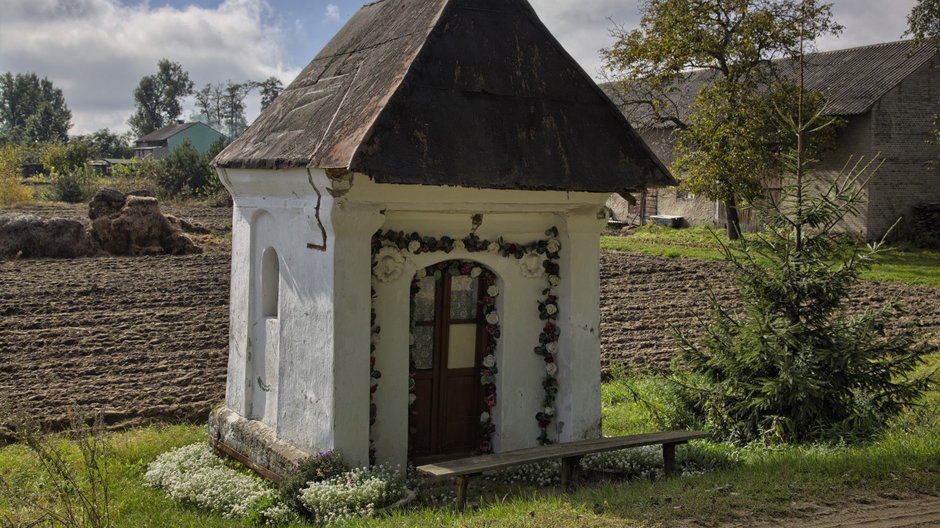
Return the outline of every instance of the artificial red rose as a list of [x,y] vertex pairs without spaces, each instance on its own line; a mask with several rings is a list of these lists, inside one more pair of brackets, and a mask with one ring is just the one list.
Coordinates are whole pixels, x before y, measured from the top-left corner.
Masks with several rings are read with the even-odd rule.
[[486,398],[486,404],[490,407],[495,407],[496,403],[497,403],[495,394],[489,394]]

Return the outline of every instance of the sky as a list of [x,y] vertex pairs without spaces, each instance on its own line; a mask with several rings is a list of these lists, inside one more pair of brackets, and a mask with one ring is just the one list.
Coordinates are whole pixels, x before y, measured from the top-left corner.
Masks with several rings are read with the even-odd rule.
[[[167,58],[182,65],[198,89],[208,83],[265,79],[274,75],[287,85],[365,1],[359,0],[0,0],[0,72],[33,73],[49,78],[63,93],[73,116],[70,134],[82,134],[105,128],[124,133],[128,128],[126,121],[133,111],[133,92],[141,77],[156,72],[159,59]],[[599,50],[614,44],[609,31],[614,22],[630,30],[639,24],[639,0],[530,0],[540,18],[566,49],[590,75],[597,77],[600,67]],[[816,43],[819,50],[830,50],[899,40],[906,27],[906,16],[917,0],[832,0],[835,20],[846,27],[840,37],[824,37]],[[257,94],[247,99],[249,121],[257,116],[259,105]],[[189,99],[183,118],[196,111]]]

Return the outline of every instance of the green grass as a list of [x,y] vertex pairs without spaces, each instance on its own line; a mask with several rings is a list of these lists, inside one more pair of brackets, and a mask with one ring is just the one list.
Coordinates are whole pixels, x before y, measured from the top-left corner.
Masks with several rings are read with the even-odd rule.
[[[672,258],[688,258],[721,261],[725,260],[716,236],[724,243],[729,242],[724,232],[703,227],[677,229],[651,224],[637,229],[630,236],[601,236],[601,246],[602,250],[623,251],[630,251]],[[940,288],[940,250],[919,248],[906,245],[888,246],[885,252],[877,256],[873,268],[862,273],[861,277],[866,280],[886,281]]]
[[[690,457],[714,468],[706,472],[666,481],[639,481],[590,484],[568,494],[556,489],[515,487],[485,494],[476,508],[464,513],[427,508],[397,512],[389,516],[358,521],[352,526],[379,527],[471,526],[558,527],[647,527],[672,526],[683,519],[710,524],[720,521],[746,522],[802,515],[793,504],[813,507],[846,505],[858,500],[936,492],[940,484],[940,393],[930,392],[917,412],[909,412],[884,437],[868,444],[856,446],[752,446],[744,448],[697,441],[677,452],[680,459]],[[145,468],[160,452],[205,439],[204,425],[141,428],[107,435],[110,444],[108,484],[114,492],[115,527],[236,527],[248,524],[224,519],[175,502],[141,484]],[[650,431],[660,426],[658,411],[668,404],[668,388],[664,377],[618,374],[603,386],[604,426],[606,434],[625,434]],[[0,475],[41,498],[45,488],[32,454],[20,444],[0,448]],[[23,510],[11,511],[9,500],[0,492],[0,520],[16,520]],[[921,370],[939,380],[940,354],[931,356]],[[72,449],[73,462],[78,462],[77,453]]]

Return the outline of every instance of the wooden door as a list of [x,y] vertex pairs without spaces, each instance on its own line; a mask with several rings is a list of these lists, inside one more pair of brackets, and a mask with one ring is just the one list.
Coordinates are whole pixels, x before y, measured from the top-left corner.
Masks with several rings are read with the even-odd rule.
[[481,435],[479,420],[483,407],[483,396],[479,376],[484,340],[484,331],[480,279],[467,276],[451,276],[445,274],[439,281],[430,276],[417,282],[419,290],[412,305],[414,344],[411,349],[412,370],[415,383],[415,401],[411,408],[409,452],[412,460],[421,463],[477,453]]

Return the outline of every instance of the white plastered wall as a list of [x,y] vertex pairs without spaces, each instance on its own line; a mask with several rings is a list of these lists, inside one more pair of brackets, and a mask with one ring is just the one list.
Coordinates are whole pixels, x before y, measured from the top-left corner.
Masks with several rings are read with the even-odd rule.
[[[369,327],[371,304],[371,236],[377,229],[415,231],[427,236],[463,238],[471,228],[471,214],[483,213],[483,223],[476,232],[482,238],[525,243],[545,238],[544,230],[556,225],[561,243],[561,284],[558,288],[560,313],[559,392],[550,437],[561,442],[600,435],[600,400],[598,236],[606,221],[599,212],[607,195],[587,193],[480,190],[448,187],[380,185],[361,175],[333,181],[322,171],[294,169],[285,171],[219,170],[234,199],[230,350],[226,406],[243,417],[255,416],[276,429],[278,437],[310,453],[336,447],[354,464],[367,463],[369,442]],[[382,330],[376,352],[376,368],[383,373],[375,396],[377,418],[372,430],[378,461],[404,466],[407,458],[408,424],[408,313],[410,280],[417,269],[443,260],[464,259],[478,261],[498,274],[501,292],[496,306],[500,315],[495,448],[499,451],[536,445],[539,432],[535,419],[544,395],[541,383],[545,373],[543,358],[533,353],[542,326],[536,306],[547,281],[522,276],[517,259],[462,251],[409,255],[401,276],[395,281],[376,284],[376,319]],[[266,248],[277,251],[280,274],[277,351],[279,366],[263,380],[276,398],[276,412],[254,413],[249,403],[260,386],[252,365],[251,329],[260,261]],[[264,227],[252,236],[252,226],[258,217],[269,218],[274,227]]]

